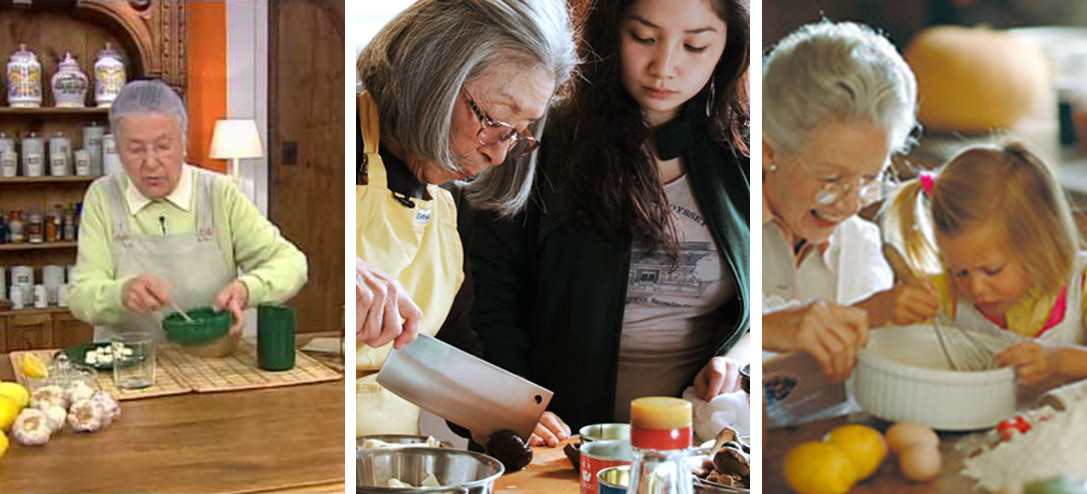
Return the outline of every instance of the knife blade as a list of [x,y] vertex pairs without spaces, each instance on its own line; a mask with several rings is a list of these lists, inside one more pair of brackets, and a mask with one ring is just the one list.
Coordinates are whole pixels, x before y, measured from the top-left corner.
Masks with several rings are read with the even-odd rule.
[[377,376],[378,383],[399,396],[438,416],[470,430],[474,435],[488,437],[495,432],[509,429],[527,442],[553,395],[549,390],[427,335],[420,334],[412,343],[390,353]]

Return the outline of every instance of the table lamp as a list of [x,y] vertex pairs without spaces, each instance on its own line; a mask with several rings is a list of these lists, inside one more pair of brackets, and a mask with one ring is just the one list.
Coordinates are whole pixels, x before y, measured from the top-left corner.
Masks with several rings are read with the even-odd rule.
[[217,121],[214,130],[209,156],[214,159],[229,159],[231,164],[229,172],[231,177],[237,181],[238,175],[238,164],[240,159],[262,157],[263,153],[256,122],[252,120],[242,120],[222,119]]

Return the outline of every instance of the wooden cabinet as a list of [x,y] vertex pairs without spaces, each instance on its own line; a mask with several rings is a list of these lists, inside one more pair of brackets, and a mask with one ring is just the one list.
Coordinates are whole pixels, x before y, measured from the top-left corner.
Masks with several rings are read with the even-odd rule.
[[57,312],[52,314],[52,344],[58,348],[66,348],[75,345],[92,341],[94,334],[92,326],[77,319],[68,312]]
[[6,346],[8,352],[44,348],[53,348],[53,322],[51,313],[40,311],[31,311],[27,313],[20,313],[11,315],[7,318],[8,326],[6,330]]
[[[108,43],[123,54],[128,79],[159,78],[185,96],[185,3],[181,0],[19,0],[12,2],[0,0],[0,67],[6,66],[9,57],[22,43],[34,52],[42,66],[43,103],[41,108],[9,108],[6,81],[0,84],[0,131],[15,139],[18,153],[22,156],[20,139],[33,132],[46,140],[59,131],[70,139],[72,151],[83,148],[82,128],[91,123],[108,126],[108,108],[94,108],[93,68],[98,53]],[[30,349],[64,347],[93,340],[93,331],[90,326],[77,320],[65,308],[53,307],[44,309],[0,310],[0,353]],[[0,212],[13,210],[49,212],[58,204],[66,206],[82,202],[87,186],[97,177],[20,177],[0,178]],[[75,263],[77,242],[57,242],[44,244],[0,244],[0,267],[4,268],[7,283],[11,282],[11,267],[21,265],[33,266],[35,283],[43,283],[42,267],[48,265],[68,266]],[[85,101],[87,108],[55,108],[50,82],[66,52],[70,52],[92,82]]]

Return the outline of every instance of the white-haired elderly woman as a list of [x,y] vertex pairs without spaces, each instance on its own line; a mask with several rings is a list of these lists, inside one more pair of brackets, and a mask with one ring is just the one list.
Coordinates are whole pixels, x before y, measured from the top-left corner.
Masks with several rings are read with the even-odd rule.
[[881,254],[881,236],[878,226],[859,217],[858,211],[878,199],[892,154],[907,149],[916,120],[916,78],[889,40],[864,25],[823,21],[802,27],[782,40],[765,58],[763,76],[763,290],[765,311],[793,308],[816,299],[864,310],[868,324],[831,322],[826,304],[808,306],[821,315],[807,318],[822,324],[770,326],[764,336],[764,348],[776,350],[805,350],[816,358],[829,378],[846,378],[855,362],[856,349],[867,340],[867,327],[918,322],[936,314],[937,300],[929,288],[895,285],[891,270]]
[[[106,337],[113,330],[148,332],[161,339],[164,333],[154,314],[175,305],[184,309],[211,306],[234,314],[229,341],[236,342],[244,324],[244,308],[266,302],[282,302],[294,295],[307,282],[306,256],[280,234],[228,177],[184,163],[187,125],[187,113],[179,96],[162,81],[145,80],[128,83],[111,107],[110,120],[124,172],[96,179],[84,197],[75,279],[69,302],[75,317],[96,325],[95,340]],[[218,347],[229,352],[231,344]]]
[[[419,409],[376,384],[376,374],[393,346],[400,348],[421,333],[435,335],[446,321],[466,317],[472,294],[465,277],[462,235],[471,221],[462,218],[458,229],[458,202],[466,195],[476,207],[513,214],[527,201],[535,167],[533,155],[548,107],[577,64],[573,29],[564,0],[419,0],[388,23],[358,57],[358,75],[364,92],[358,96],[358,185],[356,189],[356,298],[358,434],[418,432]],[[450,330],[438,336],[459,346],[481,352],[473,332]],[[438,185],[457,181],[452,193]]]

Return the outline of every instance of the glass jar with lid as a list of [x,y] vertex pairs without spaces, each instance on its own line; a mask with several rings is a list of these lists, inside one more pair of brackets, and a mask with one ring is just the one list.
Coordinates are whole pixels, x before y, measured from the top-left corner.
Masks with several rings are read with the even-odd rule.
[[95,84],[95,99],[98,107],[110,107],[120,93],[126,82],[125,66],[121,54],[112,48],[112,44],[107,42],[104,49],[98,53],[98,57],[94,66]]

